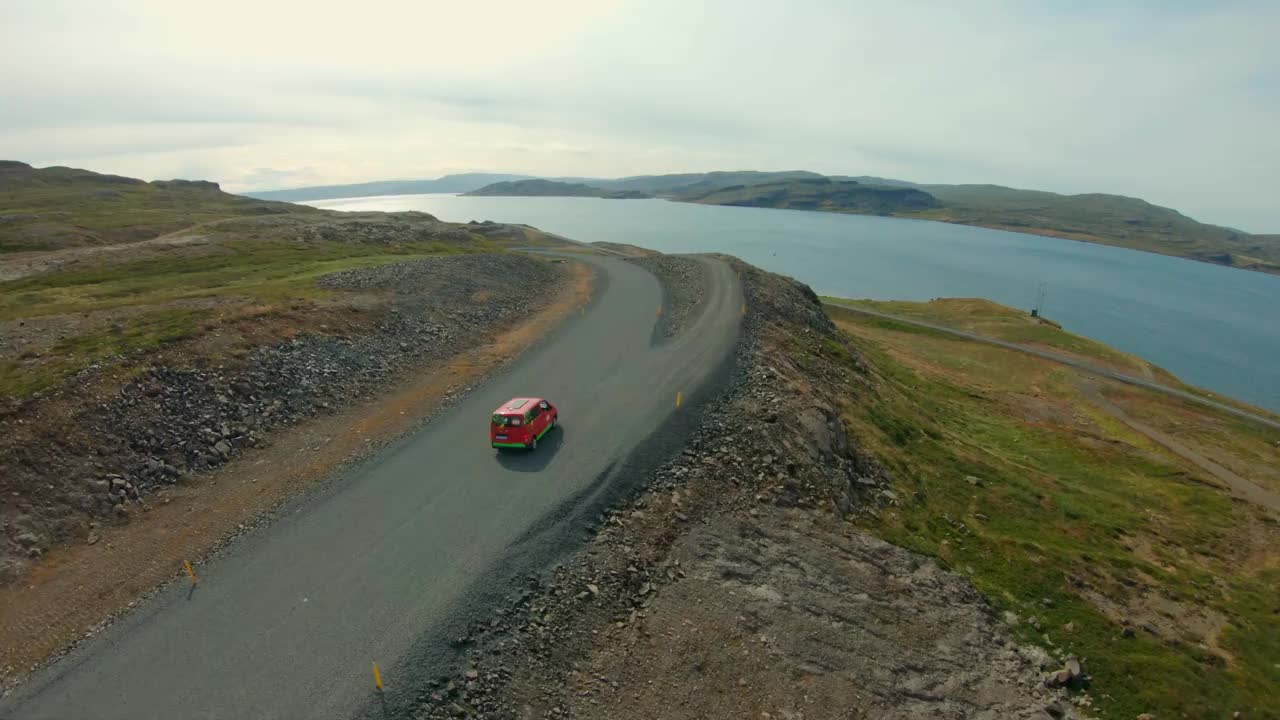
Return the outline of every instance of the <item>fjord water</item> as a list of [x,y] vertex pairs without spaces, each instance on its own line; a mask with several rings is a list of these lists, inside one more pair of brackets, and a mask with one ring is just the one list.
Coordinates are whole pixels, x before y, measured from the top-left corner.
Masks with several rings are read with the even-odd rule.
[[983,297],[1027,311],[1036,304],[1042,282],[1045,289],[1044,314],[1074,331],[1152,361],[1195,385],[1280,412],[1280,277],[1124,249],[1017,233],[933,222],[815,212],[696,205],[655,200],[606,200],[591,198],[465,197],[450,195],[410,195],[324,201],[311,204],[337,210],[421,210],[448,221],[490,220],[530,225],[577,240],[628,243],[667,252],[726,252],[762,268],[799,278],[821,294],[854,298],[925,300],[938,297]]

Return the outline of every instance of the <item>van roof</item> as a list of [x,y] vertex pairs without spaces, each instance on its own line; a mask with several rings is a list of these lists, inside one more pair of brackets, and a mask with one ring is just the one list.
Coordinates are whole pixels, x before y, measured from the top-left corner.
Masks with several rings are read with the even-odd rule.
[[529,397],[516,397],[504,403],[494,410],[494,414],[521,413],[531,405],[541,401],[541,398]]

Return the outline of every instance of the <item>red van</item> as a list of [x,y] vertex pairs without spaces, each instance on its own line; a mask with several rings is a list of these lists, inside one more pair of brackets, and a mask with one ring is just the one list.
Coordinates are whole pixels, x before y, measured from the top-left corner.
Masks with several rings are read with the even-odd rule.
[[490,441],[493,448],[519,448],[536,449],[539,440],[553,427],[558,423],[558,410],[543,398],[513,398],[493,411],[490,426]]

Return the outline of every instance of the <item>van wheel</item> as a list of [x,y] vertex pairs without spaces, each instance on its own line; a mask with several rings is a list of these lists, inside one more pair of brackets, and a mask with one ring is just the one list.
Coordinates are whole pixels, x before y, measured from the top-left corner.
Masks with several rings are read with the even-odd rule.
[[558,415],[557,415],[553,417],[551,421],[550,426],[554,428],[558,425]]
[[529,447],[530,450],[536,450],[538,445],[538,440],[536,436],[532,440]]

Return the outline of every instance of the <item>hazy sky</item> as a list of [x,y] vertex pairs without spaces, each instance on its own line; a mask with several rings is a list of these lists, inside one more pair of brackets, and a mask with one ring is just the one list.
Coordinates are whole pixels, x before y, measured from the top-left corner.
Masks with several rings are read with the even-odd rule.
[[288,1],[0,0],[0,157],[43,165],[64,164],[151,179],[177,177],[215,179],[231,191],[438,175],[473,170],[605,176],[719,169],[809,169],[828,173],[881,175],[925,182],[988,182],[1066,192],[1100,191],[1139,196],[1202,219],[1255,231],[1280,230],[1280,2],[1058,0],[1054,2],[861,2],[834,0],[577,0],[358,2]]

